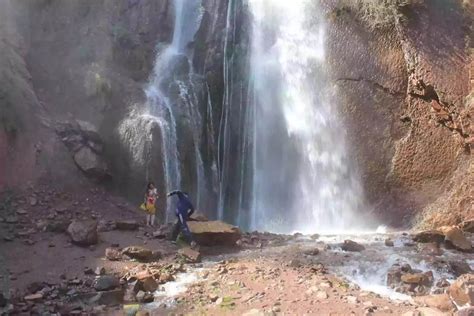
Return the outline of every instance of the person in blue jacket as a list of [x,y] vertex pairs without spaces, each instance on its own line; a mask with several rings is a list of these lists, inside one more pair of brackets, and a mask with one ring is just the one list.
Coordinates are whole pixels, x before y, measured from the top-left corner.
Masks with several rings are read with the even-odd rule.
[[176,205],[176,215],[178,218],[178,222],[176,223],[172,233],[172,240],[175,241],[181,231],[186,240],[193,248],[196,244],[188,227],[187,222],[195,210],[191,202],[187,193],[177,190],[170,193],[166,196],[170,197],[176,195],[178,199]]

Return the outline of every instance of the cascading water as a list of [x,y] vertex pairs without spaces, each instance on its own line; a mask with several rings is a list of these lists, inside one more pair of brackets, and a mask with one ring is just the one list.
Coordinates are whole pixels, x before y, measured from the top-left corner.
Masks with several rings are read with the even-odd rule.
[[253,112],[248,117],[247,126],[253,126],[250,130],[253,146],[253,169],[251,219],[251,228],[282,232],[297,231],[306,232],[333,232],[360,229],[357,212],[362,208],[362,192],[354,169],[349,160],[344,138],[344,129],[338,117],[332,87],[328,80],[328,69],[325,57],[325,22],[316,2],[309,0],[290,1],[284,0],[249,0],[253,21],[251,57],[250,106]]
[[[119,127],[119,133],[124,143],[128,145],[132,154],[132,159],[136,166],[144,166],[148,177],[152,178],[163,177],[167,192],[181,187],[183,181],[181,161],[186,154],[180,153],[179,142],[193,149],[192,158],[194,165],[185,167],[196,172],[196,187],[195,198],[198,207],[203,194],[199,191],[206,186],[203,181],[204,176],[202,159],[199,151],[200,143],[200,134],[202,121],[200,116],[197,97],[194,87],[194,74],[192,68],[192,51],[188,47],[197,31],[202,17],[201,0],[175,0],[173,3],[175,11],[175,23],[172,43],[167,47],[158,50],[152,75],[145,89],[147,101],[143,110],[135,108]],[[151,144],[157,141],[161,144],[163,167],[163,175],[156,172],[149,174],[148,168]],[[161,140],[153,139],[152,129],[156,127],[160,130]],[[172,210],[169,204],[165,220],[167,221]],[[191,131],[186,134],[187,130]]]

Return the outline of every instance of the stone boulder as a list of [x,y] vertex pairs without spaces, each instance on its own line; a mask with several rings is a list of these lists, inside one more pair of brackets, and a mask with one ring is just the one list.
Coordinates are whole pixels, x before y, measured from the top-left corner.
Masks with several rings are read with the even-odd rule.
[[469,264],[465,261],[449,261],[448,264],[449,271],[455,276],[458,277],[464,274],[474,273],[473,272],[473,270],[471,269]]
[[421,243],[417,245],[417,249],[421,254],[433,256],[440,256],[443,254],[443,250],[440,247],[438,243]]
[[88,246],[93,245],[98,243],[97,221],[93,220],[74,220],[68,227],[67,231],[73,243],[82,246]]
[[185,259],[187,263],[197,263],[201,261],[201,255],[199,251],[186,247],[187,248],[183,248],[178,251],[178,255]]
[[474,274],[464,274],[457,279],[449,288],[449,294],[454,303],[460,307],[474,306]]
[[229,224],[219,221],[211,221],[203,222],[195,221],[191,221],[187,223],[194,238],[199,245],[208,246],[214,246],[218,245],[229,246],[234,246],[241,237],[241,233],[238,228]]
[[356,252],[360,252],[366,249],[365,248],[363,245],[362,245],[358,243],[351,240],[344,240],[343,244],[341,244],[341,248],[343,251]]
[[416,233],[412,239],[416,242],[423,243],[441,243],[445,240],[445,236],[442,231],[436,230],[427,230],[429,231],[424,231]]
[[120,261],[122,258],[122,254],[118,249],[108,247],[110,248],[106,248],[105,252],[105,256],[108,260],[113,261]]
[[84,146],[75,153],[73,157],[75,162],[79,169],[89,176],[96,178],[102,179],[108,176],[109,172],[106,164],[104,160],[100,155],[96,153],[89,147]]
[[444,312],[448,312],[452,311],[455,306],[453,304],[448,294],[444,293],[444,294],[433,295],[429,295],[417,297],[414,298],[415,302],[421,305],[422,305],[433,308],[439,309],[439,310]]
[[100,291],[106,291],[114,289],[120,286],[120,282],[116,277],[108,275],[104,275],[99,277],[95,280],[94,286],[95,290]]
[[135,277],[137,280],[137,282],[134,288],[135,293],[136,292],[140,291],[149,292],[153,292],[157,290],[158,286],[158,284],[154,277],[150,273],[146,271],[142,271],[142,272],[137,274]]
[[443,228],[443,231],[445,235],[447,241],[448,241],[457,249],[461,251],[471,251],[472,249],[472,245],[470,241],[466,238],[462,230],[455,226],[451,226],[453,227],[447,227]]
[[137,261],[144,262],[152,261],[156,256],[152,251],[146,248],[139,246],[129,246],[131,247],[127,247],[122,250],[122,255],[125,255],[132,259],[136,259]]
[[133,231],[138,229],[139,227],[139,223],[135,220],[121,220],[123,221],[118,221],[115,223],[116,227],[116,229],[120,230],[129,231]]
[[422,285],[430,287],[433,283],[433,274],[430,270],[429,272],[421,273],[406,273],[401,275],[401,281],[404,283],[409,284]]

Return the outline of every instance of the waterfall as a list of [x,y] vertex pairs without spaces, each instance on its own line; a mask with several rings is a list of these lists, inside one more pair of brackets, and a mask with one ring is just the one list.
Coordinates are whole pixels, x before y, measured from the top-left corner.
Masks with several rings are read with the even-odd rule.
[[333,87],[329,81],[325,47],[325,27],[324,16],[318,7],[317,1],[307,0],[290,1],[284,0],[249,0],[250,11],[253,17],[253,24],[251,54],[250,103],[252,114],[247,116],[247,125],[252,136],[252,159],[253,167],[251,209],[251,228],[281,232],[301,231],[310,233],[346,231],[361,228],[358,213],[363,206],[363,195],[357,174],[347,151],[344,134],[344,127],[338,116]]
[[[119,134],[123,143],[127,144],[131,152],[134,166],[145,168],[148,177],[157,181],[164,182],[166,191],[181,189],[184,181],[183,176],[183,159],[191,160],[194,166],[186,165],[187,169],[195,173],[187,179],[188,185],[196,188],[193,197],[198,207],[204,194],[201,190],[205,188],[203,164],[200,152],[200,144],[201,140],[199,132],[202,128],[202,120],[199,110],[192,64],[192,49],[188,48],[192,42],[200,24],[202,16],[201,0],[173,0],[175,16],[174,30],[171,44],[166,47],[158,47],[153,72],[144,90],[147,99],[143,109],[134,108],[126,119],[124,119],[119,127]],[[154,141],[160,143],[163,174],[156,171],[148,171],[151,157],[149,148]],[[160,130],[161,140],[153,139],[152,132],[156,127]],[[173,212],[172,206],[168,204],[165,218],[167,222]],[[188,153],[190,146],[193,153]]]

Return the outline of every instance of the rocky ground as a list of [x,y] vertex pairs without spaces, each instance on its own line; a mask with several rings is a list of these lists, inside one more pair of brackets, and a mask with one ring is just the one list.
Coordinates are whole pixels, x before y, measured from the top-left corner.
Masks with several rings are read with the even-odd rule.
[[[201,246],[194,250],[179,242],[175,244],[166,239],[171,227],[144,228],[144,216],[132,205],[97,188],[75,193],[68,193],[46,187],[31,189],[19,195],[3,194],[0,221],[0,282],[1,286],[0,307],[3,314],[20,315],[182,315],[420,315],[473,315],[474,286],[472,242],[473,222],[467,222],[461,227],[442,227],[437,231],[414,233],[390,233],[361,236],[325,236],[281,235],[254,232],[241,234],[238,229],[224,223],[208,221],[199,216],[190,226]],[[367,280],[387,290],[383,293],[360,280]],[[371,279],[371,275],[379,277],[381,285]],[[392,300],[397,295],[403,300]]]

